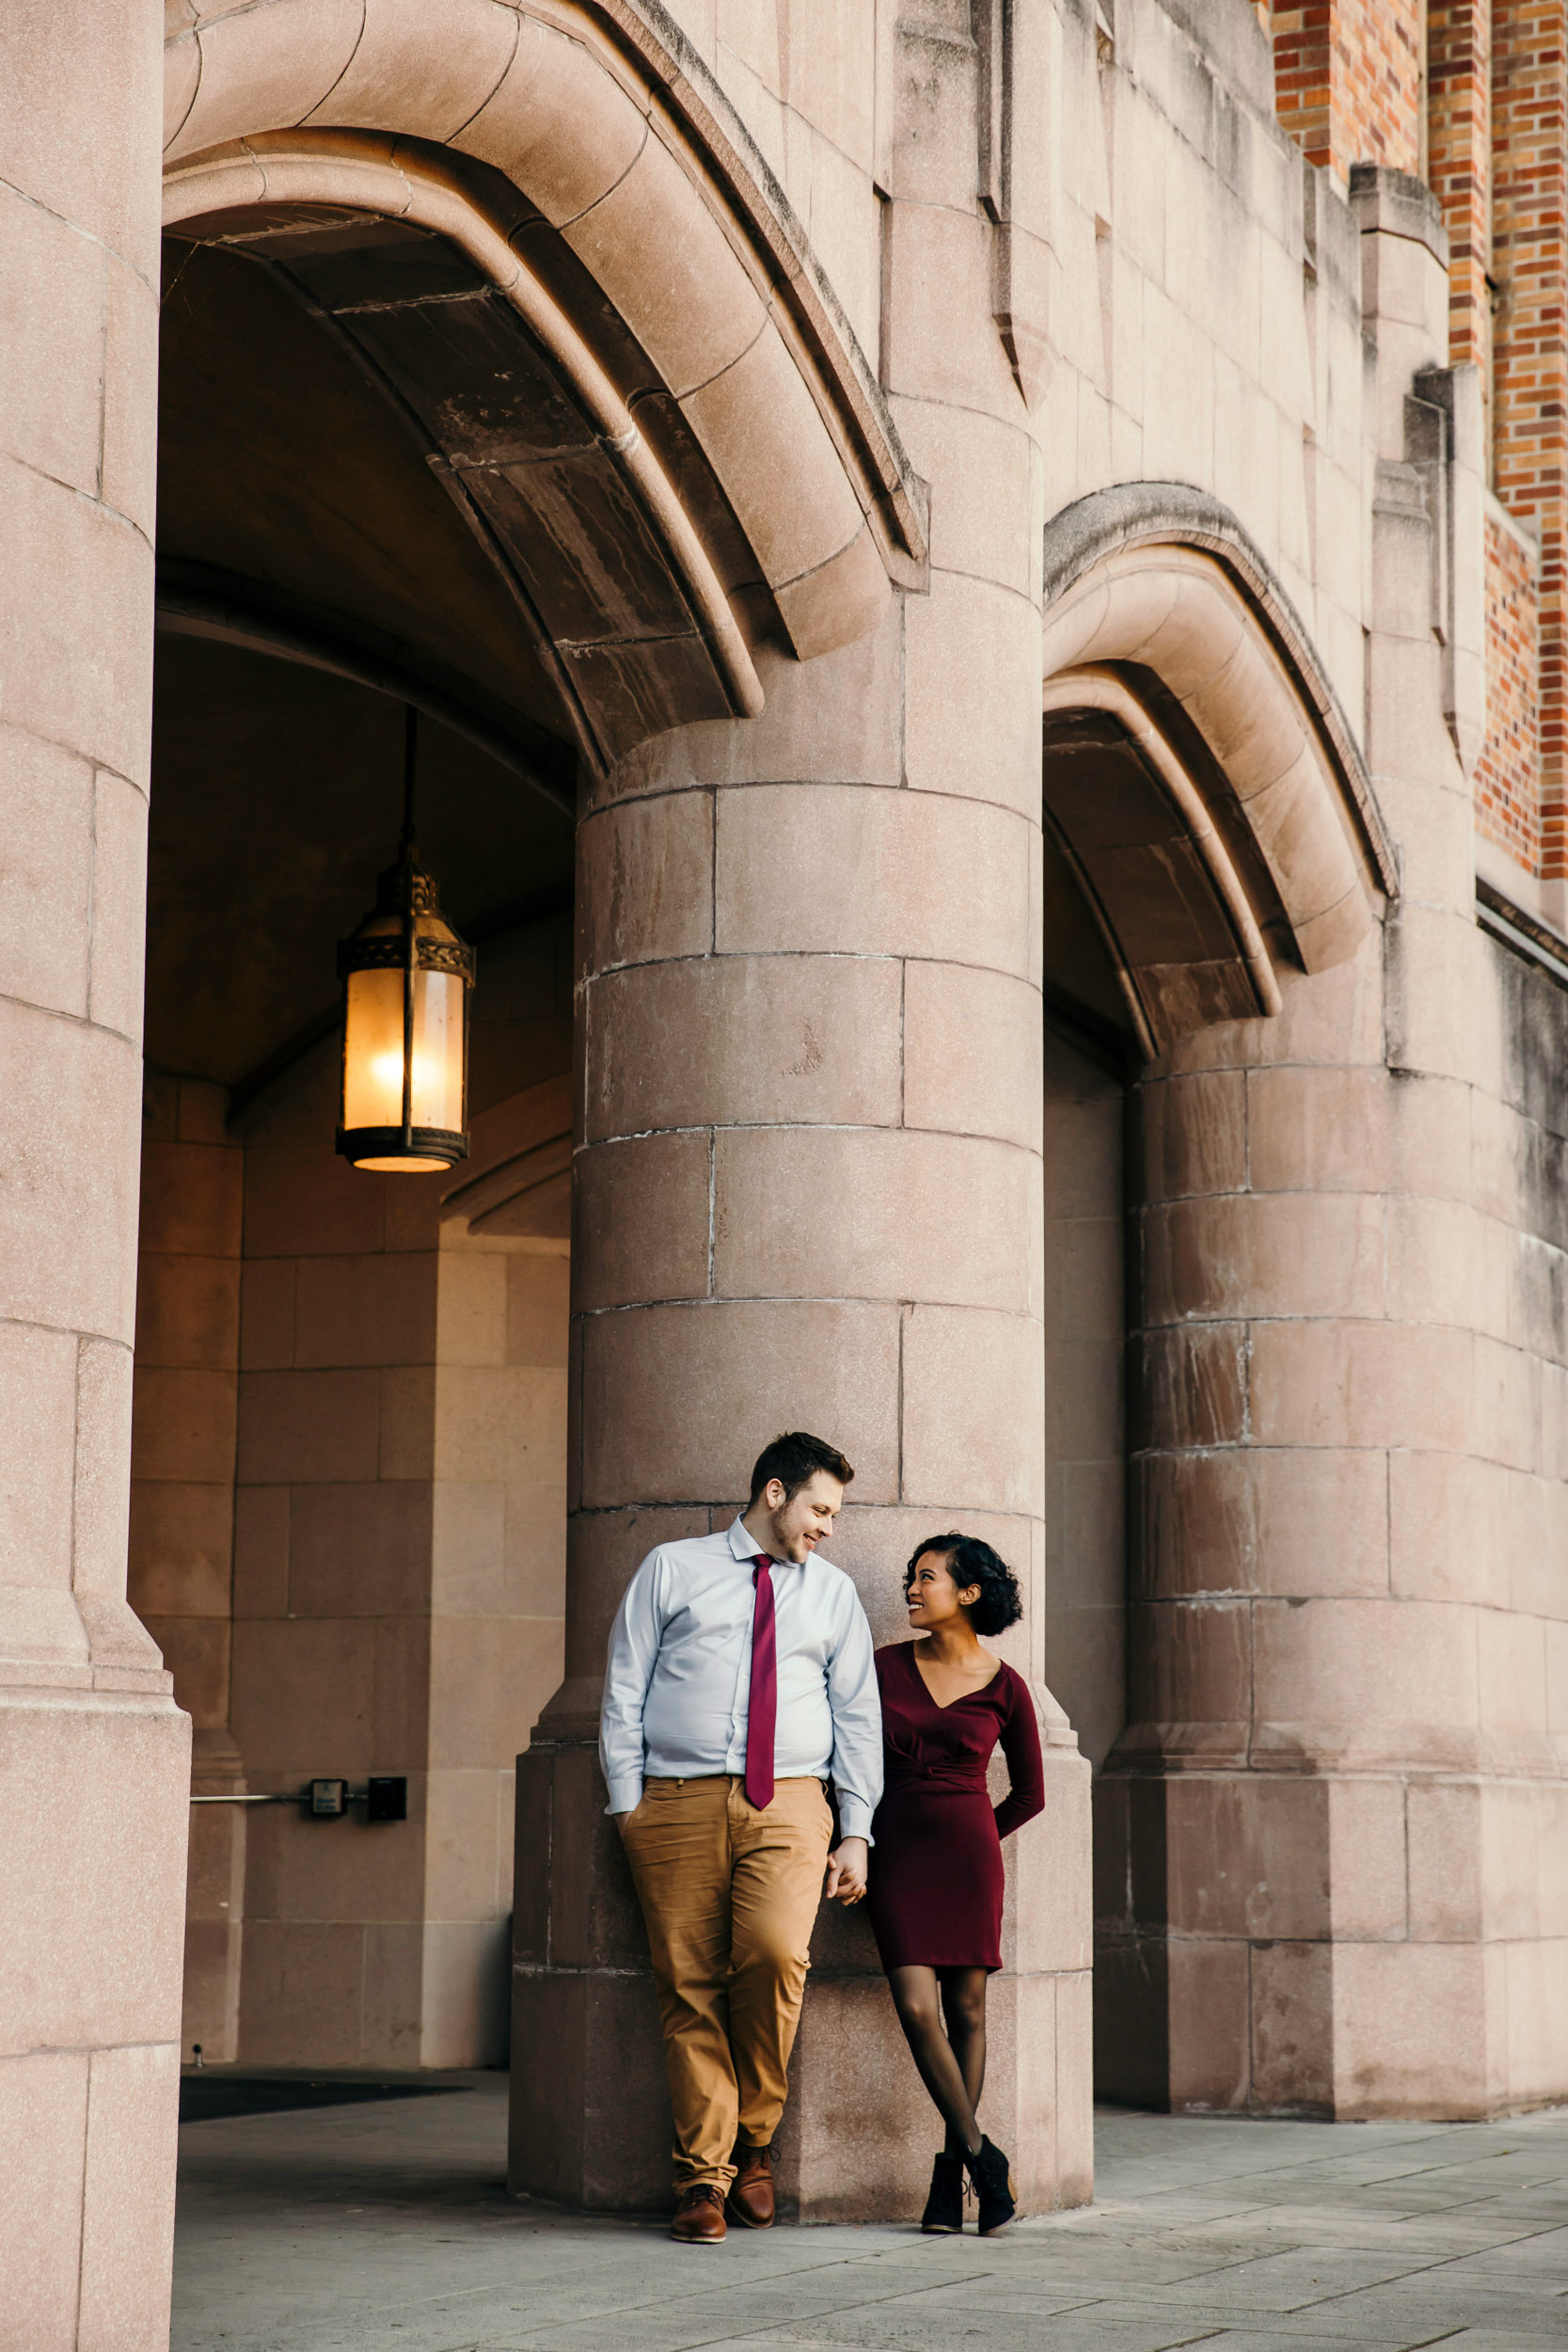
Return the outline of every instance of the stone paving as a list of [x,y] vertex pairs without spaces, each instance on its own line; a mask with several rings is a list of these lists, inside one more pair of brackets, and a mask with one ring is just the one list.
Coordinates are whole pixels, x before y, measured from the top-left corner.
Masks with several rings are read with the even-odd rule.
[[508,2201],[502,2185],[505,2078],[476,2075],[445,2095],[197,2122],[183,2127],[173,2352],[1166,2352],[1198,2344],[1221,2352],[1396,2352],[1440,2344],[1466,2352],[1560,2352],[1568,2343],[1568,2109],[1490,2125],[1325,2124],[1165,2118],[1102,2110],[1098,2126],[1099,2202],[1091,2211],[1021,2223],[998,2240],[924,2239],[913,2228],[784,2228],[706,2250],[675,2248],[654,2221],[588,2218]]

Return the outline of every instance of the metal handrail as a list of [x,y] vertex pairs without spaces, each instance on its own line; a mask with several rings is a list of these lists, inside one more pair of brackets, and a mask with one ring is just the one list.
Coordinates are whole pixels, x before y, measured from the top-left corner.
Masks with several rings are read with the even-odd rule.
[[308,1798],[299,1794],[235,1794],[203,1795],[191,1794],[190,1804],[260,1804],[277,1803],[298,1803],[309,1802]]

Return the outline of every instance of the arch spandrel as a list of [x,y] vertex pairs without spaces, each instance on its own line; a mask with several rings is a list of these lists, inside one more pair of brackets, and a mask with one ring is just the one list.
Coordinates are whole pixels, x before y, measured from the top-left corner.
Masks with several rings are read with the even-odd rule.
[[[895,580],[921,580],[927,559],[921,495],[862,355],[762,163],[693,54],[671,51],[635,7],[577,0],[265,0],[243,9],[180,0],[170,12],[166,103],[166,218],[184,234],[263,251],[269,215],[298,230],[301,207],[366,212],[424,227],[458,244],[546,349],[594,424],[604,499],[612,475],[666,559],[668,610],[597,616],[561,631],[541,612],[582,709],[584,748],[600,763],[664,726],[760,707],[750,645],[772,635],[803,660],[854,640],[876,624]],[[542,549],[593,573],[593,551],[563,545],[546,519]]]
[[[1086,499],[1048,528],[1043,645],[1046,811],[1101,923],[1145,1052],[1158,1053],[1211,1019],[1257,1017],[1278,1009],[1277,962],[1316,973],[1353,955],[1395,889],[1393,860],[1359,753],[1304,630],[1246,535],[1217,502],[1180,485],[1138,485]],[[1127,836],[1111,848],[1103,834],[1111,807]],[[1084,714],[1099,714],[1099,741],[1085,734]]]

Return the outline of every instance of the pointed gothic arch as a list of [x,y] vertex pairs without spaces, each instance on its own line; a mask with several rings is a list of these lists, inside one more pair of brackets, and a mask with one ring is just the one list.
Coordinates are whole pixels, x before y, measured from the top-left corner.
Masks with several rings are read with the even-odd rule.
[[1210,1021],[1272,1015],[1279,1006],[1278,963],[1315,973],[1351,956],[1397,888],[1393,858],[1362,758],[1319,657],[1262,557],[1225,507],[1184,485],[1144,484],[1096,494],[1063,512],[1047,530],[1043,663],[1044,808],[1108,941],[1142,1049],[1151,1057]]

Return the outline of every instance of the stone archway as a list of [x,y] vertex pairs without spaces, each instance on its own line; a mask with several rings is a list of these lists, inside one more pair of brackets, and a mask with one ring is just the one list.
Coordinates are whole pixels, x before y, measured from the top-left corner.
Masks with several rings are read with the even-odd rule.
[[1153,484],[1098,493],[1059,516],[1047,530],[1043,682],[1046,807],[1111,947],[1143,1053],[1152,1056],[1212,1021],[1275,1014],[1281,1006],[1275,961],[1313,974],[1354,955],[1395,885],[1392,856],[1360,755],[1310,640],[1256,548],[1218,502],[1178,485]]
[[[894,579],[918,580],[927,560],[921,496],[872,378],[796,225],[732,112],[689,55],[676,59],[633,7],[496,8],[482,0],[415,11],[378,0],[358,13],[272,0],[239,14],[192,8],[166,49],[166,226],[269,261],[349,339],[413,415],[453,494],[470,506],[558,673],[589,765],[599,768],[661,727],[761,707],[752,648],[771,636],[801,660],[852,641],[876,624]],[[420,360],[419,306],[467,292],[484,319],[457,392],[450,350],[436,382]],[[517,431],[518,384],[542,423],[533,438]],[[467,264],[461,287],[436,257],[442,243]],[[356,314],[374,299],[374,333]]]

